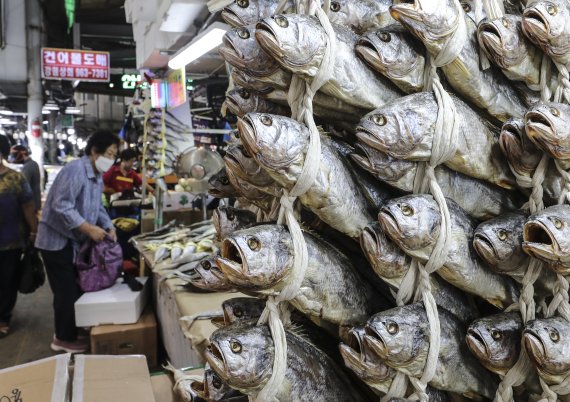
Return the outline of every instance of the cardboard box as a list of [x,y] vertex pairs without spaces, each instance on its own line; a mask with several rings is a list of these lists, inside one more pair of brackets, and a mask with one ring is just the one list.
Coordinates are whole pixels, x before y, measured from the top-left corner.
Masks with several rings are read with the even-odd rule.
[[174,211],[187,208],[191,208],[191,203],[196,199],[196,195],[186,192],[167,191],[163,196],[163,211]]
[[137,355],[123,356],[83,355],[76,355],[75,360],[75,366],[73,386],[72,402],[97,402],[110,401],[133,402],[156,402],[154,397],[149,374],[145,357]]
[[1,370],[0,371],[0,401],[69,402],[69,381],[68,366],[71,354],[64,354]]
[[90,342],[91,340],[91,353],[102,355],[132,355],[134,354],[146,356],[149,367],[154,367],[157,363],[157,323],[151,307],[147,306],[137,323],[133,324],[117,325],[104,325],[93,327],[91,330]]
[[75,313],[76,325],[79,327],[86,327],[104,324],[133,324],[137,322],[147,302],[149,291],[148,277],[138,277],[137,280],[145,285],[142,291],[138,292],[131,291],[127,284],[121,283],[123,279],[118,279],[115,285],[110,288],[97,292],[90,292],[82,295],[75,304]]
[[[203,214],[202,210],[186,209],[175,211],[163,211],[163,226],[174,220],[179,224],[188,225],[199,222],[203,220]],[[154,230],[154,223],[155,215],[154,210],[142,210],[141,229],[141,233],[147,233]],[[208,210],[207,214],[209,219],[211,216],[213,211]]]

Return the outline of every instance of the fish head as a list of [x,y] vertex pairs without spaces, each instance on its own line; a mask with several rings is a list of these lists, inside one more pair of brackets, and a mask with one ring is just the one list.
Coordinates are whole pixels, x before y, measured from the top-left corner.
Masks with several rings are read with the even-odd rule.
[[552,317],[554,318],[539,319],[528,322],[523,333],[523,345],[529,356],[540,373],[545,373],[551,376],[566,376],[570,369],[570,325],[567,321],[560,317]]
[[393,0],[376,0],[372,2],[365,0],[336,0],[331,2],[330,9],[328,15],[331,22],[342,26],[348,26],[351,30],[360,32],[368,27],[359,25],[365,20],[370,21],[370,25],[376,27],[384,27],[395,23],[390,14],[389,8]]
[[508,370],[513,367],[519,357],[523,325],[519,312],[513,312],[511,313],[503,313],[494,315],[476,320],[469,326],[466,337],[467,344],[471,351],[480,362],[488,369],[493,372],[504,376]]
[[440,49],[452,36],[456,30],[461,18],[466,18],[461,4],[456,0],[411,0],[392,5],[390,9],[392,17],[406,27],[407,29],[424,43],[428,49]]
[[263,13],[267,8],[266,4],[269,0],[235,0],[234,2],[223,9],[221,15],[224,20],[230,25],[234,27],[241,27],[256,23],[261,18]]
[[267,326],[259,326],[246,323],[238,323],[216,330],[210,338],[210,345],[205,352],[206,361],[221,379],[232,388],[248,391],[262,387],[267,381],[271,375],[274,357],[274,344]]
[[415,162],[394,158],[387,154],[364,144],[356,143],[355,148],[355,153],[351,154],[351,158],[362,168],[384,181],[391,183],[397,182],[401,179],[410,174],[415,172],[416,164]]
[[292,240],[287,230],[282,225],[261,225],[235,232],[224,240],[221,249],[221,257],[216,262],[232,282],[245,286],[266,289],[276,285],[288,274],[293,263]]
[[275,87],[267,83],[262,82],[257,79],[246,72],[239,69],[234,68],[231,74],[232,78],[236,85],[244,88],[248,90],[256,92],[263,95],[271,93],[275,88]]
[[414,152],[414,156],[429,158],[431,154],[431,146],[426,132],[431,132],[431,126],[435,121],[435,116],[437,115],[435,99],[431,93],[423,92],[416,94],[405,96],[373,111],[363,117],[356,129],[356,137],[363,143],[397,159],[406,159],[407,155]]
[[229,146],[224,157],[224,162],[227,170],[231,170],[239,177],[244,180],[249,180],[252,175],[258,174],[262,174],[261,169],[255,161],[247,152],[243,145],[238,143]]
[[210,369],[206,369],[204,373],[204,377],[203,390],[204,399],[208,400],[217,401],[222,400],[229,393],[236,392],[226,384],[214,370]]
[[279,64],[261,48],[255,37],[256,30],[253,26],[247,27],[236,28],[227,32],[223,39],[223,45],[219,48],[219,52],[226,61],[234,67],[245,71],[254,76],[268,76],[280,69]]
[[401,278],[409,268],[410,260],[401,250],[397,245],[388,238],[380,227],[379,223],[373,222],[364,228],[360,236],[360,242],[361,248],[376,273],[383,278]]
[[522,251],[523,232],[523,228],[528,215],[524,213],[510,212],[484,222],[477,227],[474,233],[473,245],[476,251],[483,260],[491,267],[495,270],[501,273],[507,273],[521,268],[528,259],[527,255]]
[[242,117],[249,112],[254,111],[258,109],[261,98],[256,94],[242,87],[236,87],[227,93],[225,103],[230,112],[238,117]]
[[364,343],[383,361],[395,368],[417,366],[422,368],[429,348],[429,335],[427,318],[421,302],[409,305],[395,308],[376,314],[369,319],[365,327]]
[[525,130],[525,120],[513,118],[504,123],[499,139],[499,143],[502,150],[508,160],[510,165],[518,174],[529,177],[533,175],[542,157],[542,153],[527,136]]
[[222,303],[222,308],[224,315],[224,320],[227,326],[228,325],[235,323],[233,322],[255,319],[260,317],[265,307],[265,301],[257,298],[240,297],[238,298],[233,298],[226,300]]
[[530,43],[528,43],[523,34],[522,27],[522,17],[515,15],[506,15],[493,21],[485,20],[478,25],[478,40],[484,52],[495,64],[504,69],[508,69],[521,63],[528,54]]
[[238,121],[238,128],[244,145],[249,154],[253,156],[260,165],[269,170],[278,172],[286,176],[290,174],[299,174],[301,170],[305,152],[308,147],[310,134],[308,128],[302,124],[290,118],[275,115],[250,113]]
[[213,213],[212,217],[214,226],[219,239],[222,240],[227,236],[237,230],[242,229],[255,223],[256,221],[256,216],[252,211],[236,209],[230,206],[219,206]]
[[522,25],[525,33],[529,39],[538,45],[551,57],[556,60],[566,60],[570,51],[570,12],[570,4],[564,0],[539,0],[529,2],[523,13]]
[[240,195],[238,191],[230,182],[227,174],[225,169],[221,169],[221,170],[210,178],[208,182],[209,186],[209,190],[208,191],[212,196],[220,198],[235,197]]
[[438,205],[431,195],[422,194],[406,196],[389,200],[381,208],[378,218],[381,229],[395,242],[405,250],[418,250],[434,244],[439,236],[441,217]]
[[548,208],[530,217],[524,226],[523,237],[523,250],[531,256],[547,262],[551,269],[559,273],[565,274],[569,272],[568,266],[570,265],[568,259],[570,247],[570,206],[566,205],[556,205]]
[[568,121],[570,121],[570,105],[558,103],[548,103],[546,104],[540,104],[530,108],[525,115],[525,125],[528,138],[537,146],[555,158],[560,159],[570,159],[570,130],[568,126]]
[[201,289],[212,290],[226,290],[232,287],[227,281],[223,273],[218,266],[215,259],[212,257],[207,257],[199,262],[194,269],[194,270],[198,277],[190,281],[193,285]]
[[290,14],[286,15],[277,15],[264,19],[256,25],[256,38],[263,49],[288,69],[297,74],[301,74],[313,77],[317,72],[323,59],[327,43],[327,36],[325,31],[318,21],[316,17],[298,14]]
[[346,342],[340,344],[339,349],[344,362],[347,367],[357,374],[357,376],[369,385],[373,385],[393,377],[394,373],[389,367],[382,363],[378,356],[367,347],[364,340],[365,332],[364,326],[357,326],[348,331]]
[[200,401],[206,398],[206,389],[205,382],[199,381],[192,381],[190,384],[189,391],[187,388],[183,390],[178,389],[179,392],[184,393],[184,396],[181,396],[181,398],[186,398],[189,402]]
[[368,34],[360,38],[356,47],[357,53],[372,67],[386,76],[390,77],[403,78],[420,65],[424,63],[424,59],[418,49],[410,44],[411,39],[405,33],[396,31],[391,26]]

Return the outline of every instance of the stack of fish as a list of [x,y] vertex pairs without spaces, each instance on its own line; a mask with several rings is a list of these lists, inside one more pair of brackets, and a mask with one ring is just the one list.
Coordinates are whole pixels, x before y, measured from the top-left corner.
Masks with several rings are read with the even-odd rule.
[[143,165],[146,169],[147,177],[156,178],[171,174],[174,172],[177,159],[178,156],[187,149],[191,148],[193,144],[187,134],[187,130],[184,124],[169,112],[158,109],[150,109],[146,121],[145,134],[146,132],[146,141],[141,144],[143,156]]
[[[317,122],[328,131],[321,133],[320,161],[315,181],[298,201],[309,262],[298,293],[290,303],[298,318],[286,327],[287,371],[277,391],[278,401],[361,401],[389,393],[399,372],[420,379],[425,368],[430,347],[430,325],[422,302],[396,307],[395,298],[413,261],[424,263],[430,258],[442,230],[440,208],[432,194],[412,194],[420,173],[439,145],[440,100],[431,90],[427,72],[434,60],[442,65],[438,73],[453,102],[457,120],[455,152],[433,172],[447,201],[452,228],[444,263],[429,279],[439,313],[441,345],[435,373],[426,391],[430,400],[493,399],[501,380],[515,364],[523,347],[534,365],[533,374],[514,391],[514,400],[528,400],[548,385],[562,394],[570,392],[570,323],[546,307],[555,294],[568,301],[568,283],[564,277],[570,274],[570,205],[555,205],[568,199],[570,118],[568,70],[570,63],[570,3],[566,0],[504,1],[505,16],[489,21],[475,0],[392,1],[388,0],[332,0],[328,14],[336,36],[332,76],[314,96],[313,111]],[[329,36],[317,18],[294,13],[294,1],[262,0],[237,0],[221,13],[235,29],[227,33],[220,53],[234,68],[232,76],[238,87],[227,94],[227,108],[240,118],[221,172],[210,180],[212,196],[238,198],[239,208],[221,207],[213,218],[219,253],[200,262],[201,288],[214,291],[233,289],[262,300],[278,294],[290,282],[295,256],[292,235],[286,226],[276,224],[281,196],[295,187],[307,159],[311,135],[308,127],[288,117],[302,100],[292,98],[291,81],[296,74],[309,82],[319,73]],[[251,300],[224,315],[226,324],[212,335],[206,358],[218,381],[246,395],[255,396],[270,380],[276,355],[269,327],[257,324],[260,307],[251,312]],[[519,312],[505,312],[518,302],[531,257],[542,262],[541,273],[533,288],[539,309],[536,320],[524,323]],[[204,400],[227,400],[207,393],[206,379],[193,387]],[[547,208],[532,215],[524,204],[532,194],[533,202],[542,201]],[[438,56],[455,48],[454,57],[441,64]],[[279,3],[284,4],[281,14],[273,15]],[[403,397],[415,392],[411,384]]]

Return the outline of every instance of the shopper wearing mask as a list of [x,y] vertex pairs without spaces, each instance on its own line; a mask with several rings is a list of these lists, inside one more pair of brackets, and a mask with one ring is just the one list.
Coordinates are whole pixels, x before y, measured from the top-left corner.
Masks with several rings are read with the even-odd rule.
[[54,296],[53,303],[55,327],[55,334],[51,346],[52,350],[79,353],[86,351],[88,347],[87,339],[78,339],[78,331],[75,324],[74,303],[82,294],[77,282],[77,272],[74,265],[74,256],[83,242],[89,239],[99,242],[108,237],[116,241],[116,235],[113,224],[102,204],[102,174],[110,169],[117,155],[119,140],[117,136],[107,131],[97,131],[89,138],[85,150],[85,155],[78,160],[68,163],[57,175],[51,187],[44,207],[39,225],[36,246],[40,250],[45,264],[48,280]]
[[103,175],[103,180],[105,188],[105,193],[112,194],[118,192],[132,191],[135,188],[142,186],[142,180],[138,173],[133,168],[138,156],[136,151],[132,149],[126,149],[120,153],[120,162],[116,164]]
[[0,135],[0,338],[7,336],[10,331],[10,322],[11,314],[16,302],[20,276],[18,270],[18,266],[22,251],[29,238],[32,243],[35,239],[37,228],[37,220],[30,187],[23,175],[5,166],[4,162],[10,154],[10,146],[6,136]]
[[41,208],[41,179],[39,165],[29,156],[30,154],[28,148],[22,145],[17,145],[12,147],[10,157],[10,162],[23,165],[21,172],[28,182],[32,190],[35,207],[38,212]]

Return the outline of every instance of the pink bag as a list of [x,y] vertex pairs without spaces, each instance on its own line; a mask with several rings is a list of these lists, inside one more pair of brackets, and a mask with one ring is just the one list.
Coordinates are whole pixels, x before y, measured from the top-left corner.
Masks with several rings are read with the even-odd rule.
[[118,243],[107,238],[97,244],[91,241],[85,242],[81,247],[76,257],[75,263],[79,276],[79,286],[85,292],[93,292],[108,288],[113,285],[120,275],[122,268],[123,261],[122,250]]

